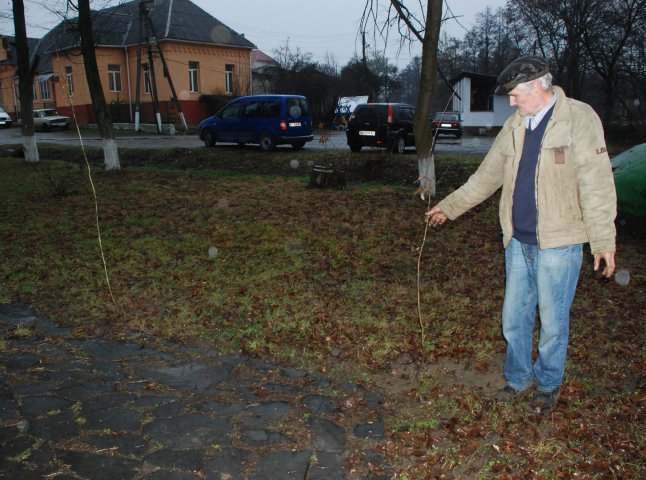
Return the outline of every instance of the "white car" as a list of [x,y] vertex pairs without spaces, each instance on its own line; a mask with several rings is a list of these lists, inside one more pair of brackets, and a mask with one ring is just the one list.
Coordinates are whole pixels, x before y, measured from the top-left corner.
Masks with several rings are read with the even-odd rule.
[[56,109],[36,109],[33,111],[34,117],[34,129],[48,131],[53,128],[60,128],[65,129],[69,128],[71,121],[69,117],[59,115]]
[[1,106],[0,109],[0,127],[8,128],[11,127],[12,123],[12,118]]

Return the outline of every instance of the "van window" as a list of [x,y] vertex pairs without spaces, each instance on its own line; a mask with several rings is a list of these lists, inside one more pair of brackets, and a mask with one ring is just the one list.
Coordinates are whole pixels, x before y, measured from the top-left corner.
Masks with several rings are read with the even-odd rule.
[[308,104],[306,100],[302,98],[288,98],[287,101],[287,112],[290,117],[294,117],[309,116],[309,108]]
[[414,111],[409,108],[401,107],[395,109],[395,120],[398,122],[412,122],[414,118]]
[[244,105],[243,110],[242,116],[247,117],[261,117],[261,110],[262,106],[261,102],[255,101]]
[[239,116],[240,106],[237,102],[236,104],[230,105],[223,108],[221,112],[221,118],[234,118]]
[[281,112],[281,104],[279,99],[274,101],[268,101],[262,102],[260,116],[267,117],[276,117],[280,116]]
[[386,118],[387,109],[385,105],[378,105],[372,106],[358,107],[355,115],[358,120],[366,122],[373,121]]

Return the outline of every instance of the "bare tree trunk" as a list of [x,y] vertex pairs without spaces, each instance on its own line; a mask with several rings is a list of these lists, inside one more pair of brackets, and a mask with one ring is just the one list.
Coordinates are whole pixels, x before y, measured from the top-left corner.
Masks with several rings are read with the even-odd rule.
[[35,137],[33,118],[33,106],[32,102],[33,94],[33,69],[30,63],[29,52],[26,30],[23,0],[13,0],[13,8],[15,35],[15,40],[17,56],[17,71],[19,79],[20,110],[21,112],[21,130],[25,161],[34,163],[39,162],[39,153]]
[[[415,38],[422,43],[422,60],[420,82],[413,129],[417,154],[420,186],[420,191],[422,198],[435,195],[435,166],[432,148],[433,142],[429,117],[432,112],[432,101],[435,94],[438,71],[438,63],[437,58],[442,17],[442,8],[443,0],[427,0],[426,9],[426,14],[423,24],[403,0],[389,0],[392,9],[388,9],[388,15],[387,24],[397,24],[402,38],[410,40]],[[366,6],[361,23],[362,29],[372,17],[376,22],[376,17],[379,6],[378,0],[366,0]],[[392,12],[396,12],[396,21],[392,16]]]
[[96,60],[96,56],[89,0],[78,0],[79,24],[81,48],[84,61],[85,70],[95,115],[104,150],[105,171],[120,170],[119,156],[113,131],[110,114],[107,108]]
[[432,148],[433,142],[429,118],[432,112],[432,102],[436,88],[438,63],[437,56],[442,15],[442,0],[428,0],[426,22],[423,39],[422,64],[419,93],[416,108],[414,124],[414,132],[418,162],[420,189],[422,199],[427,195],[434,196],[436,191],[435,164]]

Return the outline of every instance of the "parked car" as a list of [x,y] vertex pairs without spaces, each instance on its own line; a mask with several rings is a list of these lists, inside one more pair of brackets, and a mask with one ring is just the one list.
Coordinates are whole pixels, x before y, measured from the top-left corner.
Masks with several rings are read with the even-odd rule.
[[11,127],[12,123],[12,118],[1,106],[0,108],[0,126],[6,128],[7,128]]
[[457,138],[461,138],[462,134],[462,123],[461,114],[458,112],[436,112],[433,116],[431,121],[432,127],[432,133],[435,137],[436,131],[438,136],[443,134],[448,135],[453,135]]
[[258,95],[240,97],[228,103],[213,116],[202,121],[199,126],[199,137],[208,148],[219,142],[237,143],[243,145],[248,143],[258,144],[263,151],[270,151],[278,145],[289,144],[295,149],[300,149],[308,142],[313,140],[312,122],[308,103],[306,97],[293,95]]
[[57,128],[68,129],[71,122],[70,117],[59,115],[55,109],[47,108],[45,109],[36,109],[33,111],[34,119],[34,129],[48,131],[53,128]]
[[353,152],[358,152],[365,146],[384,148],[388,149],[395,153],[404,151],[406,146],[414,146],[413,126],[415,109],[412,105],[399,103],[365,103],[356,106],[348,121],[346,129],[347,144]]

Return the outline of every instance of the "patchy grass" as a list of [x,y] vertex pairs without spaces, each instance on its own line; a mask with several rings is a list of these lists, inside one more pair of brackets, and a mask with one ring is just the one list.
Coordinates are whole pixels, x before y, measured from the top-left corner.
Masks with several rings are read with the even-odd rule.
[[[40,158],[61,158],[35,166],[10,158],[0,158],[0,302],[29,302],[38,313],[74,327],[76,335],[92,335],[96,327],[113,336],[154,335],[180,342],[206,345],[223,352],[244,353],[284,364],[346,376],[385,391],[387,441],[382,451],[397,479],[456,478],[640,478],[644,476],[644,366],[645,256],[642,237],[621,236],[617,264],[631,273],[631,283],[623,288],[591,272],[592,259],[587,253],[572,316],[571,345],[567,377],[558,409],[545,419],[528,418],[522,404],[501,408],[490,400],[499,384],[504,347],[499,322],[504,283],[503,260],[495,197],[457,221],[430,232],[422,257],[421,298],[427,339],[422,346],[417,308],[417,260],[422,237],[424,204],[414,194],[415,156],[356,155],[282,151],[271,155],[237,148],[166,151],[127,151],[122,154],[125,170],[109,174],[94,170],[102,243],[116,306],[108,293],[97,237],[94,201],[75,150],[47,147]],[[440,156],[437,167],[439,197],[460,185],[478,163],[472,159]],[[347,171],[349,187],[343,190],[306,189],[310,162],[330,164]]]

